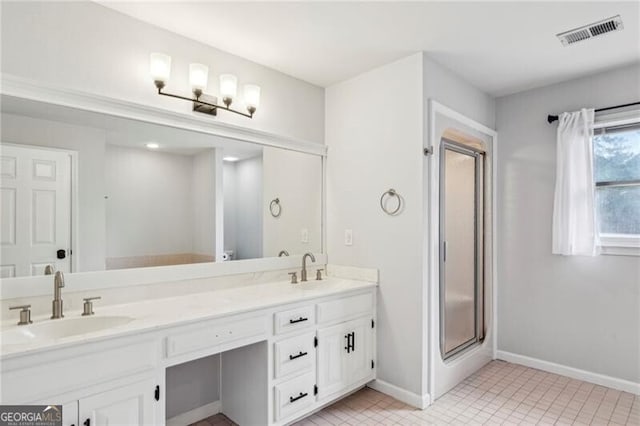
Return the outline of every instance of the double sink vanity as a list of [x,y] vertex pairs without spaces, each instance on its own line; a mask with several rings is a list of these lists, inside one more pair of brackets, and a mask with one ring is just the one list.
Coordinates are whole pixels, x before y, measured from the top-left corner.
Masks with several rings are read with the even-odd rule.
[[99,95],[46,86],[47,102],[38,100],[45,89],[37,83],[3,76],[0,94],[3,129],[0,142],[3,234],[0,273],[0,404],[62,404],[64,426],[187,425],[221,411],[239,425],[282,425],[291,423],[368,383],[376,377],[375,332],[377,271],[327,265],[324,193],[327,146],[217,121],[188,109],[178,112]]
[[[173,296],[110,304],[104,299],[88,310],[86,300],[83,310],[64,311],[64,318],[52,319],[38,311],[27,326],[3,321],[0,343],[2,404],[63,404],[63,426],[128,425],[165,425],[166,369],[220,353],[220,399],[214,406],[239,425],[275,425],[288,424],[353,391],[375,378],[375,341],[376,271],[328,266],[329,277],[292,284],[286,277],[287,269],[274,275],[283,277],[269,282],[252,282],[252,274],[229,277],[243,284],[217,288],[213,285],[187,295],[181,292],[181,282],[170,283],[176,291]],[[65,293],[66,298],[74,297],[73,293]]]

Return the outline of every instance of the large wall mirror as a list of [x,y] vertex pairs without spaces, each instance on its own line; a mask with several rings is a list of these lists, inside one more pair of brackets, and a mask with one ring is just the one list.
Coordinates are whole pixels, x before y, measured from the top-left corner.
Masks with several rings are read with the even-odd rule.
[[322,205],[323,175],[322,156],[229,139],[197,132],[3,96],[1,138],[1,278],[43,275],[47,264],[66,272],[81,272],[237,260],[322,252]]

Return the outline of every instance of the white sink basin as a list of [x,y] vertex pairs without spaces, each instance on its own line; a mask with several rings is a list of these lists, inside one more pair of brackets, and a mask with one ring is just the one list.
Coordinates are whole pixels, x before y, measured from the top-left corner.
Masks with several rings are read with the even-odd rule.
[[91,316],[89,317],[83,317],[69,318],[57,320],[49,320],[34,324],[15,327],[0,333],[0,344],[5,345],[27,344],[34,341],[53,340],[100,331],[115,327],[121,326],[131,322],[134,318],[123,316]]

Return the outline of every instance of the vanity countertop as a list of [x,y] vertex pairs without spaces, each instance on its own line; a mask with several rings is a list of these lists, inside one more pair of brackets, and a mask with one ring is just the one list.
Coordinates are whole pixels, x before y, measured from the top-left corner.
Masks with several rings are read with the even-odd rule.
[[375,282],[330,277],[322,281],[313,281],[297,284],[286,282],[278,282],[231,288],[117,305],[94,307],[95,315],[91,316],[92,321],[99,321],[99,317],[126,319],[125,323],[97,331],[57,338],[35,338],[27,343],[10,344],[8,335],[17,333],[29,335],[44,325],[56,322],[74,321],[79,325],[84,318],[79,311],[66,311],[65,318],[58,320],[51,320],[48,315],[33,316],[33,325],[19,326],[14,323],[2,327],[0,334],[0,360],[53,349],[156,330],[181,325],[293,303],[375,287]]

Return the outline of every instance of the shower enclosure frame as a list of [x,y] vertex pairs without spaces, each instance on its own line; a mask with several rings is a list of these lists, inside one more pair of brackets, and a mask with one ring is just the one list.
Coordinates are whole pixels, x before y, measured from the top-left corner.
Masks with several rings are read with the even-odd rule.
[[[484,278],[485,244],[484,237],[485,231],[484,214],[486,189],[484,179],[486,155],[485,151],[461,144],[443,137],[440,142],[439,173],[440,184],[439,201],[439,237],[441,252],[439,258],[439,289],[440,293],[439,302],[439,329],[440,353],[445,361],[472,346],[483,341],[484,337]],[[474,161],[474,238],[473,242],[474,252],[474,337],[447,351],[446,347],[446,327],[445,302],[442,293],[445,289],[447,278],[445,274],[447,253],[448,247],[445,229],[446,225],[445,204],[446,196],[442,190],[446,184],[446,170],[444,157],[446,149],[462,155],[472,157]]]
[[440,353],[439,289],[440,283],[440,249],[439,222],[440,210],[439,189],[440,135],[436,135],[439,115],[445,118],[459,123],[490,138],[492,147],[487,153],[485,166],[489,169],[486,174],[486,178],[491,180],[486,189],[491,195],[488,206],[491,210],[490,218],[485,218],[487,224],[490,224],[491,238],[490,248],[486,248],[485,255],[491,257],[487,264],[491,269],[490,278],[485,281],[485,287],[491,291],[486,333],[484,341],[471,347],[448,360],[451,365],[460,365],[464,375],[471,374],[483,364],[474,360],[480,353],[486,358],[495,359],[497,355],[497,295],[498,291],[497,270],[497,222],[499,214],[497,210],[496,191],[497,183],[498,135],[496,131],[432,99],[428,99],[428,137],[424,145],[425,152],[431,155],[424,155],[423,182],[424,206],[423,211],[425,223],[423,238],[425,261],[423,271],[423,304],[427,308],[423,310],[423,377],[422,396],[423,406],[429,406],[436,398],[436,387],[435,376],[437,366],[444,363]]

